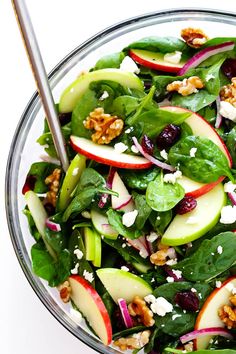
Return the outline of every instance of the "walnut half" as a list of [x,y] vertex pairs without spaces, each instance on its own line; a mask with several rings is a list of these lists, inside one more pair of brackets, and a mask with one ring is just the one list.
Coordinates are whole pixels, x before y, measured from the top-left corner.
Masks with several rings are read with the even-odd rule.
[[84,122],[85,129],[92,129],[96,131],[92,135],[92,141],[98,144],[108,144],[115,138],[121,134],[124,124],[123,120],[117,117],[118,116],[113,116],[109,114],[104,113],[104,109],[101,107],[97,107],[99,108],[95,108],[93,112],[91,112]]
[[183,96],[185,96],[198,92],[198,89],[200,89],[204,87],[204,84],[201,79],[197,76],[193,76],[191,77],[186,79],[186,78],[182,81],[174,81],[171,83],[167,85],[167,91],[169,92],[176,91]]
[[235,108],[236,106],[236,77],[233,77],[231,80],[231,84],[226,85],[221,88],[220,95],[221,100],[224,101],[228,102],[234,106]]
[[120,338],[113,343],[114,345],[119,347],[120,350],[124,351],[128,349],[140,349],[144,346],[149,342],[150,334],[152,333],[148,330],[145,330],[145,331],[134,334],[132,337]]
[[153,326],[155,322],[153,318],[153,314],[152,312],[146,304],[145,300],[139,297],[140,296],[135,296],[132,302],[128,305],[128,309],[131,316],[134,317],[138,316],[138,317],[143,324],[148,327],[149,327]]
[[190,28],[186,28],[181,31],[181,37],[185,40],[189,47],[198,48],[205,44],[208,39],[208,38],[206,35],[201,29],[197,28],[192,28],[188,27]]

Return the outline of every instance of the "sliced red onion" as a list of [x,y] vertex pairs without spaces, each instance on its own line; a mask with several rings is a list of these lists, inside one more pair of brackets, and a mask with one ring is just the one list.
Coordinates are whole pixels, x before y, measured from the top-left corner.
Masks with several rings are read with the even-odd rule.
[[214,336],[220,336],[225,337],[229,339],[233,339],[233,335],[230,332],[230,331],[224,328],[220,327],[209,327],[211,328],[206,328],[198,330],[193,331],[180,337],[180,342],[181,340],[182,344],[186,344],[185,343],[200,337],[209,335]]
[[125,300],[121,298],[119,299],[118,300],[118,304],[122,315],[123,321],[124,319],[124,323],[127,329],[133,327],[133,322],[128,310],[127,304]]
[[46,220],[46,226],[52,231],[58,232],[61,231],[61,227],[60,224],[56,223],[52,221],[48,218]]
[[143,258],[147,258],[150,254],[146,244],[146,248],[144,245],[139,239],[139,238],[137,239],[132,239],[134,240],[128,239],[126,239],[129,244],[133,247],[138,250],[140,254]]
[[60,167],[61,164],[59,160],[48,155],[41,155],[40,158],[45,162],[51,163],[57,165],[59,165]]
[[[110,168],[107,179],[106,183],[106,187],[110,189],[112,189],[112,183],[116,169],[114,167],[110,167]],[[108,200],[109,196],[107,193],[103,193],[98,203],[98,207],[101,208],[103,208],[104,207]]]
[[137,148],[139,151],[144,157],[155,165],[165,170],[166,170],[173,172],[177,170],[172,166],[162,162],[145,152],[142,147],[138,142],[137,138],[136,137],[132,137],[134,144]]
[[222,123],[223,118],[221,114],[220,113],[220,99],[219,95],[216,99],[216,106],[217,110],[216,115],[215,127],[216,129],[220,128],[220,127]]
[[231,201],[233,205],[236,205],[236,193],[234,192],[228,192],[228,196]]
[[191,58],[189,59],[185,65],[181,68],[177,74],[177,76],[181,76],[185,74],[189,69],[195,68],[201,63],[207,59],[212,56],[223,52],[232,50],[234,47],[234,42],[230,41],[231,42],[227,42],[212,46],[205,48],[197,53]]

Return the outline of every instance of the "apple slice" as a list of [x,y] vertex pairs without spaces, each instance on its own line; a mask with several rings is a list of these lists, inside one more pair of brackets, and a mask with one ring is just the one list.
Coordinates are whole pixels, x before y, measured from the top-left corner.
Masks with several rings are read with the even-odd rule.
[[77,154],[71,162],[64,178],[60,192],[58,203],[58,207],[59,211],[62,211],[66,209],[71,200],[71,194],[76,186],[84,169],[86,168],[86,160],[85,156]]
[[114,81],[118,83],[123,86],[133,89],[142,90],[143,92],[143,84],[139,77],[134,74],[130,72],[123,71],[119,69],[113,69],[103,69],[90,72],[80,75],[70,86],[65,89],[60,98],[59,107],[59,112],[64,113],[68,112],[72,112],[75,107],[78,100],[84,93],[88,89],[91,82],[105,80],[109,80]]
[[94,288],[84,279],[77,275],[73,275],[68,278],[71,288],[71,298],[76,306],[86,318],[88,322],[94,331],[102,341],[104,345],[110,345],[112,338],[112,328],[110,318],[106,308],[101,298]]
[[95,258],[95,239],[94,232],[91,228],[87,227],[85,227],[84,230],[85,251],[86,250],[85,256],[86,260],[91,261],[93,261]]
[[101,213],[94,209],[92,209],[91,212],[91,219],[94,227],[97,231],[99,233],[105,237],[105,238],[112,239],[117,239],[118,235],[118,232],[110,225],[109,224],[107,216],[102,213]]
[[202,183],[194,181],[189,178],[185,176],[182,176],[182,178],[178,179],[178,183],[184,188],[186,197],[187,196],[191,196],[195,198],[197,198],[207,193],[211,190],[224,179],[224,176],[220,177],[216,182],[208,183]]
[[129,53],[130,57],[136,62],[139,64],[152,69],[162,71],[174,73],[177,73],[185,64],[187,62],[182,60],[178,63],[173,63],[169,62],[164,59],[164,53],[153,52],[145,50],[139,49],[131,49]]
[[71,144],[73,149],[78,152],[92,160],[94,160],[97,162],[108,165],[121,168],[138,169],[145,169],[151,167],[152,163],[143,157],[131,155],[124,153],[118,153],[113,147],[105,145],[101,145],[93,143],[92,141],[87,139],[75,136],[70,137]]
[[93,230],[94,238],[94,243],[95,249],[94,260],[92,262],[95,267],[101,267],[102,252],[101,237],[99,233],[95,230]]
[[118,299],[123,298],[129,304],[132,300],[136,294],[142,298],[147,295],[152,293],[152,289],[148,283],[138,276],[126,271],[114,268],[104,268],[96,271],[97,274],[103,284],[108,292],[116,303],[118,303]]
[[171,246],[175,246],[182,245],[197,239],[203,235],[213,227],[217,222],[219,218],[222,208],[226,202],[226,195],[222,184],[218,184],[208,193],[203,195],[197,199],[197,207],[192,211],[182,215],[176,215],[164,233],[162,240],[163,244]]
[[132,200],[132,196],[129,193],[124,183],[117,172],[115,172],[113,178],[112,182],[111,187],[112,190],[118,193],[118,197],[114,195],[111,196],[111,204],[113,209],[122,211],[126,212],[135,210],[134,209],[134,204]]
[[[195,330],[198,330],[211,327],[225,327],[223,322],[219,319],[218,312],[219,308],[225,305],[230,305],[229,298],[232,294],[231,292],[233,288],[236,288],[236,277],[231,277],[223,283],[221,287],[214,290],[207,299],[204,304],[197,317],[195,325]],[[205,349],[207,348],[210,340],[213,337],[209,336],[203,336],[205,337],[200,337],[194,340],[194,346],[196,350]]]

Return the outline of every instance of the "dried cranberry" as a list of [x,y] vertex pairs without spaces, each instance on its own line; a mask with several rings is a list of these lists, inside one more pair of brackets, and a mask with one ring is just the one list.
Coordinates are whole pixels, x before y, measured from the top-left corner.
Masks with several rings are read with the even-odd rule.
[[36,181],[36,177],[32,175],[28,175],[30,176],[27,176],[26,180],[22,189],[22,193],[23,195],[27,192],[31,190],[34,190],[34,188]]
[[182,215],[187,213],[191,211],[196,208],[197,204],[197,200],[194,197],[190,196],[186,196],[177,204],[176,209],[177,214],[178,214]]
[[141,145],[144,151],[145,152],[149,154],[149,155],[153,155],[154,147],[154,145],[151,139],[146,135],[144,135],[141,142]]
[[68,113],[60,113],[58,116],[58,118],[60,122],[61,126],[63,126],[71,121],[71,119],[72,113],[70,112]]
[[221,67],[221,69],[226,77],[230,79],[236,76],[236,59],[226,59]]
[[180,127],[173,124],[168,124],[164,129],[159,135],[156,140],[157,147],[161,150],[170,148],[173,145],[179,140],[181,134],[181,130]]
[[184,292],[180,292],[176,293],[174,300],[177,305],[178,305],[184,310],[195,312],[199,309],[199,300],[196,294],[191,291],[182,291]]

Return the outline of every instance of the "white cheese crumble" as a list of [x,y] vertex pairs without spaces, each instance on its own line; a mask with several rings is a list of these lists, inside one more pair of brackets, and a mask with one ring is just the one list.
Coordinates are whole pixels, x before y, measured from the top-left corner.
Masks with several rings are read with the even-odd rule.
[[216,77],[212,74],[207,74],[205,80],[206,82],[210,81],[210,80],[215,78]]
[[171,266],[177,264],[177,258],[173,259],[168,259],[170,260],[166,261],[166,265],[167,265]]
[[125,56],[125,57],[121,63],[120,66],[120,70],[129,72],[137,74],[139,74],[140,70],[136,64],[129,56]]
[[149,232],[151,233],[147,236],[146,237],[147,241],[151,242],[151,243],[158,239],[159,235],[158,234],[154,232]]
[[77,274],[78,273],[79,263],[76,263],[74,268],[72,269],[71,270],[71,274]]
[[146,249],[142,249],[139,251],[139,255],[143,258],[147,258],[148,256],[148,251],[147,253]]
[[151,294],[146,296],[145,295],[144,300],[148,303],[154,303],[156,300],[155,296]]
[[170,183],[175,184],[177,179],[182,177],[182,172],[178,170],[179,171],[177,171],[173,173],[171,173],[165,174],[163,179],[165,183]]
[[194,148],[194,147],[190,149],[190,157],[193,157],[194,158],[196,154],[197,150],[197,148]]
[[139,151],[135,145],[132,145],[131,147],[131,151],[134,153],[138,153]]
[[236,206],[226,205],[228,206],[224,206],[221,210],[221,214],[220,223],[227,224],[231,224],[235,222],[236,220]]
[[222,116],[231,120],[234,122],[236,122],[236,109],[233,105],[226,101],[221,101],[220,104],[220,110],[219,112]]
[[74,168],[72,174],[72,176],[76,176],[78,174],[79,170],[78,166],[77,168]]
[[154,303],[152,303],[150,307],[153,313],[154,313],[162,317],[163,317],[168,313],[172,312],[173,310],[173,305],[166,300],[166,299],[162,297],[157,297],[159,298],[156,298]]
[[202,298],[202,294],[200,292],[198,295],[201,300]]
[[125,130],[126,135],[127,134],[130,134],[131,133],[131,129],[129,128]]
[[114,145],[114,147],[115,151],[119,153],[121,153],[125,152],[128,148],[128,146],[121,142],[117,143]]
[[183,317],[179,314],[175,314],[172,316],[172,320],[175,320],[176,318]]
[[122,248],[124,248],[128,245],[125,243],[124,243],[122,244]]
[[98,99],[102,101],[109,97],[109,93],[106,91],[104,91],[100,98]]
[[176,270],[172,269],[173,274],[178,278],[176,279],[181,279],[182,277],[182,271],[178,270]]
[[164,56],[164,61],[174,64],[178,64],[180,62],[182,54],[182,52],[178,51],[174,51],[176,52],[166,53]]
[[220,288],[222,286],[222,282],[220,281],[216,281],[215,286],[217,287],[215,288]]
[[79,261],[80,260],[81,260],[83,256],[83,252],[80,250],[79,249],[75,249],[74,252],[74,253]]
[[161,157],[165,160],[168,160],[168,154],[165,149],[161,150],[160,153]]
[[198,223],[198,218],[195,216],[191,216],[187,218],[189,219],[186,220],[186,224],[188,224],[192,225]]
[[135,221],[138,214],[138,211],[136,210],[132,210],[134,211],[124,213],[122,217],[122,222],[124,226],[129,227],[133,225]]
[[223,247],[219,245],[217,248],[217,252],[218,254],[222,254],[223,252]]
[[128,272],[129,272],[129,268],[125,266],[121,266],[121,270]]
[[232,193],[234,192],[236,188],[236,184],[234,184],[230,181],[224,184],[224,191],[227,193]]
[[85,211],[81,212],[81,214],[84,218],[89,219],[91,219],[91,215],[89,211]]
[[174,278],[169,276],[169,277],[166,278],[166,280],[169,284],[170,283],[174,282]]
[[155,279],[153,277],[151,280],[151,283],[155,282]]
[[191,292],[196,293],[198,291],[194,288],[191,288]]
[[91,283],[94,279],[93,273],[91,273],[86,270],[84,270],[83,275],[85,279]]

